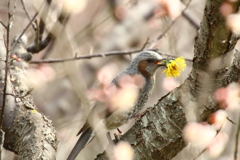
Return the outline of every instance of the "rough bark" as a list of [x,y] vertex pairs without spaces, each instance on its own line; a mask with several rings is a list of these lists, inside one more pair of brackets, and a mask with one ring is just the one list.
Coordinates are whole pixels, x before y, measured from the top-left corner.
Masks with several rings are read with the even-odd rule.
[[[164,96],[152,107],[148,108],[147,112],[142,116],[128,132],[123,135],[122,140],[127,141],[132,145],[134,151],[135,159],[140,160],[152,160],[156,159],[166,160],[171,159],[185,147],[186,145],[183,139],[182,130],[188,121],[192,121],[188,117],[188,112],[190,109],[194,111],[197,121],[204,121],[208,116],[219,108],[218,103],[213,99],[213,94],[216,89],[228,85],[229,83],[238,81],[240,71],[238,51],[234,50],[235,45],[237,41],[235,36],[226,28],[225,19],[219,11],[219,8],[224,1],[225,0],[207,0],[199,32],[196,38],[193,63],[193,68],[187,79],[185,81],[181,86]],[[238,1],[232,4],[234,12],[237,12],[239,7],[240,2]],[[97,160],[103,160],[108,159],[105,153],[98,155]]]
[[[7,85],[6,99],[4,114],[3,125],[3,129],[5,133],[4,148],[5,148],[19,155],[19,159],[29,160],[36,159],[56,159],[56,151],[58,142],[55,129],[51,120],[50,120],[40,113],[35,110],[36,109],[31,95],[27,93],[31,90],[27,83],[26,70],[28,67],[28,62],[31,58],[31,53],[28,53],[24,44],[22,40],[12,49],[11,50],[10,55],[16,54],[17,56],[21,58],[21,63],[11,59],[11,62],[7,63],[9,69]],[[5,74],[5,70],[6,64],[4,60],[6,59],[6,51],[3,38],[4,28],[0,25],[0,55],[1,59],[0,64],[1,68],[0,73],[1,82],[4,80]],[[0,96],[0,103],[3,99],[3,83],[0,84],[1,91]]]

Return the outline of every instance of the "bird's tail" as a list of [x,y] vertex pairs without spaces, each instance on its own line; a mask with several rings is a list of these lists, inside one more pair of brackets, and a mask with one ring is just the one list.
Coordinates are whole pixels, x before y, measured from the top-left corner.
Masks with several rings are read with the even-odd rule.
[[68,160],[74,160],[80,152],[85,146],[88,143],[93,139],[94,135],[93,136],[93,131],[91,127],[88,128],[82,132],[82,133],[74,147],[71,152],[67,159]]

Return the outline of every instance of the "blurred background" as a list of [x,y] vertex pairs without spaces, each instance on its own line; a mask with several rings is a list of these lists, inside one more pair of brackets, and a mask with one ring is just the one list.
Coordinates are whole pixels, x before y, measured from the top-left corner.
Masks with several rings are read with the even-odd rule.
[[[200,0],[195,0],[191,2],[184,14],[182,12],[190,2],[186,0],[105,0],[57,0],[53,1],[46,12],[43,5],[45,1],[41,0],[16,0],[16,6],[11,33],[11,39],[22,31],[27,25],[29,21],[23,8],[25,7],[31,18],[38,10],[39,16],[45,16],[45,31],[42,37],[46,37],[51,32],[55,38],[47,47],[38,53],[33,55],[33,61],[44,59],[52,59],[56,58],[60,59],[71,58],[78,56],[102,54],[104,56],[88,59],[80,59],[72,61],[57,63],[31,63],[27,74],[29,82],[34,89],[32,93],[38,111],[49,117],[53,122],[57,130],[60,142],[58,147],[57,156],[57,160],[65,160],[78,138],[76,135],[86,119],[91,103],[87,96],[89,90],[95,88],[99,88],[101,79],[109,80],[113,78],[126,68],[136,54],[122,55],[118,55],[105,57],[103,54],[114,51],[129,51],[152,47],[164,53],[163,57],[174,56],[182,56],[188,59],[192,59],[194,52],[194,40],[198,31],[204,8],[204,1]],[[156,84],[152,95],[148,103],[145,107],[152,106],[164,95],[181,84],[186,78],[191,70],[191,62],[187,60],[187,67],[180,76],[175,79],[166,77],[162,72],[163,70],[159,69],[156,75]],[[100,145],[98,141],[94,141],[84,149],[77,159],[83,159],[90,160],[103,150],[103,146],[107,146],[107,139],[106,144]],[[189,159],[199,152],[187,147],[174,159]],[[7,25],[7,1],[0,1],[0,20]],[[28,46],[34,41],[36,34],[32,25],[25,33],[28,38]],[[58,23],[57,16],[61,13],[70,15],[65,24]],[[119,128],[124,132],[133,125],[135,120],[132,120],[127,124]],[[235,132],[231,132],[232,124],[228,123],[224,129],[229,133],[235,134]],[[14,157],[12,153],[5,151],[5,159],[10,160]],[[212,158],[205,152],[199,159],[216,159],[216,157]],[[225,159],[230,152],[226,150],[218,159]],[[12,0],[10,8],[13,10],[15,1]],[[233,143],[229,143],[226,148],[234,147]],[[229,116],[234,120],[236,115]],[[162,36],[159,40],[155,41],[161,34]],[[116,129],[110,133],[118,133]],[[229,134],[230,137],[234,135]]]

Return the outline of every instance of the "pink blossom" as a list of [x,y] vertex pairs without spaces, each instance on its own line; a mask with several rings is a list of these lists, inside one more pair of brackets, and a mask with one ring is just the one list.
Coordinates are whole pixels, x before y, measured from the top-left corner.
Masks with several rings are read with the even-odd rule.
[[183,130],[183,136],[186,142],[189,143],[194,146],[197,147],[203,148],[209,145],[216,134],[216,130],[208,124],[206,123],[201,123],[191,122],[186,125]]
[[[126,110],[130,107],[134,106],[139,93],[139,91],[145,84],[146,83],[144,77],[139,75],[123,75],[118,79],[117,84],[117,85],[113,83],[108,84],[108,86],[105,82],[100,89],[92,89],[88,91],[88,95],[89,99],[94,100],[96,100],[102,102],[107,106],[110,111],[114,111],[118,110],[122,111]],[[102,77],[100,75],[99,79],[101,80]]]
[[126,142],[120,141],[122,142],[119,142],[115,147],[114,145],[113,152],[113,157],[112,155],[111,160],[133,160],[134,156],[134,153],[131,146]]
[[217,111],[209,116],[208,121],[208,122],[214,126],[215,128],[215,129],[219,130],[222,126],[227,118],[227,112],[225,110],[221,110],[221,109]]
[[180,85],[178,81],[177,81],[173,78],[166,78],[166,76],[163,80],[163,87],[166,91],[170,91],[174,89]]
[[214,158],[218,157],[225,148],[226,143],[228,142],[228,138],[229,139],[227,134],[223,132],[220,132],[211,142],[208,146],[207,148],[208,154],[209,152],[210,157]]

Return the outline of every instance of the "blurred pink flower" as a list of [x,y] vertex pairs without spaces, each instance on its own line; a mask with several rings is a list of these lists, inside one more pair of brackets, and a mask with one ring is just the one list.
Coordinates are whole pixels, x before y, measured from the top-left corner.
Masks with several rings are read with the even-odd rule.
[[156,10],[156,16],[161,16],[159,17],[163,16],[163,10],[165,11],[165,15],[166,14],[173,20],[174,20],[179,16],[181,15],[182,9],[180,0],[157,0],[157,2],[162,6]]
[[135,75],[125,75],[121,77],[120,78],[118,81],[118,85],[123,88],[126,87],[128,87],[128,85],[135,85],[137,87],[141,88],[145,85],[146,81],[145,83],[145,78],[142,76],[138,74],[133,74]]
[[196,147],[203,148],[207,147],[211,142],[215,136],[216,134],[216,130],[208,124],[206,123],[201,123],[191,122],[186,125],[183,130],[183,136],[186,142],[191,144],[192,145]]
[[13,54],[11,58],[13,59],[17,59],[18,57],[17,58],[16,54]]
[[218,130],[220,129],[227,118],[227,112],[225,110],[221,110],[221,109],[217,111],[209,116],[208,121],[211,125],[212,123],[212,127],[213,125],[217,131]]
[[36,87],[40,87],[46,83],[54,79],[56,74],[55,71],[50,65],[46,64],[42,64],[40,65],[36,68],[32,68],[27,71],[27,76],[28,82],[30,85],[30,86],[35,88]]
[[234,33],[238,35],[240,34],[240,14],[231,14],[227,16],[226,19],[226,24],[229,30],[230,30]]
[[45,77],[47,81],[50,81],[54,79],[56,74],[55,71],[50,65],[46,64],[42,64],[38,66],[37,69],[44,74]]
[[89,99],[91,100],[95,100],[103,102],[106,102],[111,95],[115,95],[117,91],[117,89],[116,85],[112,84],[107,85],[103,86],[99,89],[89,89],[87,94]]
[[238,83],[232,83],[228,85],[227,88],[228,92],[226,101],[227,105],[227,109],[232,110],[239,110],[240,108],[240,87]]
[[212,141],[207,148],[208,154],[209,152],[210,157],[215,158],[217,158],[222,152],[225,148],[225,146],[228,141],[228,139],[229,139],[227,134],[223,132],[219,132],[218,134]]
[[216,99],[219,103],[221,108],[226,109],[233,110],[240,109],[240,87],[238,83],[231,83],[225,88],[220,88],[216,90],[214,95]]
[[[143,77],[139,75],[123,75],[123,76],[119,78],[117,82],[118,83],[117,87],[115,84],[111,83],[107,85],[107,84],[102,85],[102,88],[98,89],[92,89],[88,91],[88,95],[89,99],[94,100],[96,100],[105,103],[109,110],[112,111],[118,110],[122,111],[126,110],[130,107],[134,106],[139,93],[140,88],[144,87],[145,81],[144,77]],[[122,99],[121,100],[121,101],[118,100]]]
[[133,160],[134,156],[134,153],[132,149],[131,145],[130,145],[126,142],[120,141],[122,142],[119,142],[115,147],[114,145],[113,152],[113,157],[112,155],[111,160]]
[[225,109],[227,106],[227,101],[226,103],[227,99],[228,92],[227,88],[220,88],[216,90],[214,94],[215,99],[217,100],[220,105],[221,108]]
[[166,78],[166,76],[163,80],[163,87],[166,91],[170,91],[174,89],[180,85],[178,81],[175,80],[177,79],[171,78]]
[[118,5],[115,9],[114,13],[116,17],[120,20],[124,19],[127,15],[128,10],[127,9],[125,5]]
[[222,15],[226,17],[227,15],[228,17],[228,15],[233,13],[233,3],[228,1],[227,1],[223,3],[220,8],[220,13],[221,11]]
[[114,77],[114,75],[118,72],[118,68],[116,64],[114,63],[109,63],[103,67],[102,68],[98,70],[97,75],[97,79],[101,84],[101,85],[105,86],[109,85]]
[[64,11],[67,12],[71,12],[72,14],[81,12],[86,8],[88,1],[86,0],[58,0],[58,4],[57,2],[58,5],[62,5]]

